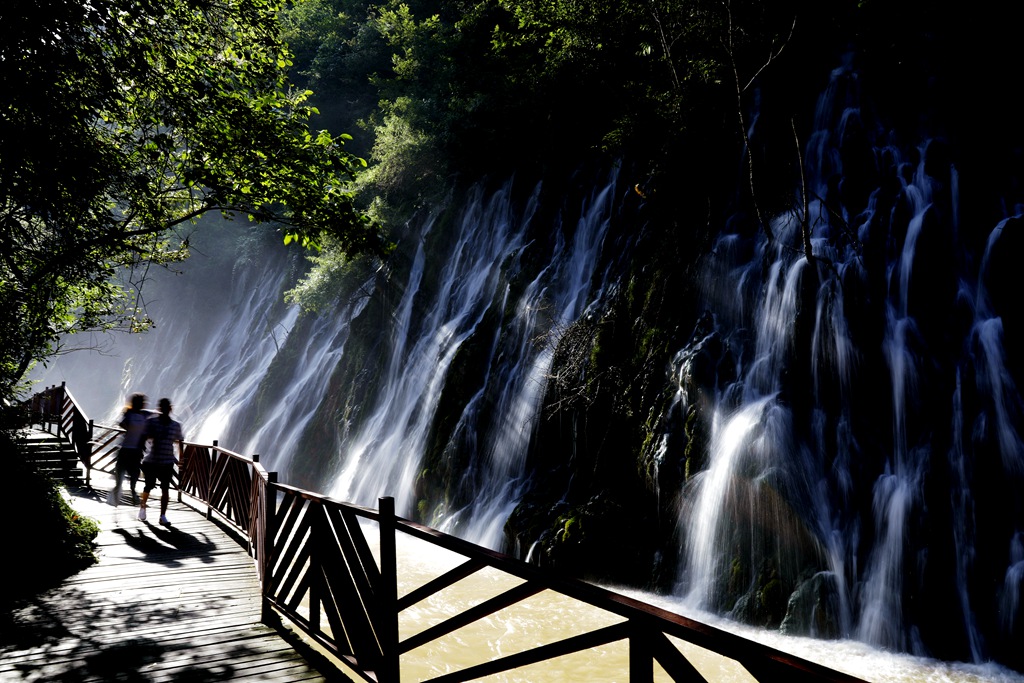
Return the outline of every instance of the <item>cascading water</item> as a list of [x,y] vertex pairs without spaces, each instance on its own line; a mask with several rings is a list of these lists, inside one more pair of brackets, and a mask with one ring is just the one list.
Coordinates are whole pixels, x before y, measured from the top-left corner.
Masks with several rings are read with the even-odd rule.
[[410,224],[398,260],[358,278],[326,315],[305,314],[281,302],[281,294],[297,275],[294,257],[268,254],[256,263],[244,259],[232,269],[214,266],[184,283],[162,277],[151,283],[151,312],[159,325],[136,344],[122,338],[118,354],[100,358],[102,375],[121,378],[118,390],[98,381],[95,399],[82,377],[96,374],[96,368],[72,370],[70,357],[61,364],[63,376],[78,377],[74,391],[92,405],[101,400],[108,421],[115,421],[118,410],[109,411],[110,397],[142,390],[152,397],[171,396],[190,441],[213,442],[243,453],[257,453],[282,479],[372,507],[381,495],[395,496],[400,514],[419,518],[486,546],[502,547],[503,525],[523,488],[524,466],[551,362],[556,330],[565,328],[601,295],[604,273],[597,272],[617,190],[615,170],[579,206],[547,214],[553,224],[535,225],[540,185],[527,198],[515,197],[512,181],[494,191],[472,188],[459,208],[442,208]]
[[[383,374],[379,396],[354,434],[342,442],[343,462],[331,488],[332,494],[346,500],[366,502],[391,489],[407,515],[414,502],[414,489],[428,435],[453,360],[466,341],[474,337],[491,307],[499,304],[503,313],[508,283],[518,268],[517,255],[524,245],[532,211],[532,199],[524,216],[513,215],[507,188],[485,200],[478,191],[459,219],[453,246],[435,282],[424,282],[426,245],[433,222],[424,222],[413,263],[382,358]],[[479,424],[460,424],[456,432],[464,441],[474,439]],[[429,302],[420,317],[413,314],[422,290],[430,292],[424,301]],[[475,395],[465,410],[471,411],[480,398]],[[471,442],[467,444],[475,451],[481,444]]]
[[[194,239],[199,253],[190,261],[187,276],[172,271],[156,270],[150,274],[145,290],[148,314],[157,322],[155,328],[145,335],[122,335],[104,340],[89,339],[99,351],[95,353],[72,353],[59,359],[41,381],[68,381],[90,416],[113,424],[124,407],[116,402],[136,391],[145,391],[153,408],[158,397],[171,397],[176,415],[184,421],[188,438],[205,443],[218,439],[238,450],[248,453],[251,445],[234,438],[233,423],[251,406],[259,390],[259,384],[298,320],[298,308],[283,305],[281,294],[294,278],[294,258],[280,250],[267,250],[232,223],[220,225],[210,221]],[[313,333],[310,354],[327,349]],[[212,260],[205,254],[223,250],[228,257]],[[73,346],[79,341],[75,336],[67,341]]]
[[[614,177],[585,202],[575,226],[554,225],[550,245],[530,241],[537,198],[535,194],[517,215],[509,186],[485,198],[478,190],[456,221],[449,253],[426,255],[432,221],[423,222],[417,249],[381,360],[384,370],[377,397],[356,429],[340,441],[342,460],[330,492],[341,499],[370,503],[384,491],[393,491],[407,515],[419,499],[437,508],[418,512],[446,531],[461,526],[460,535],[493,548],[502,544],[502,526],[520,496],[524,464],[551,360],[553,341],[543,337],[576,319],[588,304],[608,224],[615,184]],[[453,429],[431,464],[423,461],[439,406],[453,381],[462,383],[453,389],[464,394],[464,403],[453,412]],[[456,479],[442,497],[426,498],[416,491],[424,468],[447,467]],[[460,352],[475,355],[480,374],[470,377],[451,368]],[[433,257],[444,264],[430,281],[425,272],[425,262]],[[526,257],[544,265],[531,273],[523,264]],[[452,459],[461,462],[456,469],[445,463]]]
[[[680,395],[673,410],[695,411],[711,433],[709,461],[687,479],[680,519],[684,540],[679,589],[690,605],[796,633],[852,637],[889,649],[980,661],[1009,652],[1022,633],[1019,618],[1021,511],[1017,500],[1022,482],[1020,419],[1022,402],[1006,363],[1002,317],[1012,311],[994,309],[986,282],[996,277],[988,256],[1015,219],[997,225],[979,265],[960,229],[957,173],[931,144],[907,151],[872,129],[858,108],[855,72],[842,67],[819,105],[818,129],[807,148],[809,214],[781,216],[770,223],[773,236],[732,231],[722,236],[707,263],[706,302],[715,317],[676,358]],[[701,382],[690,364],[715,347],[718,379]],[[803,230],[809,230],[813,258],[798,248]],[[859,204],[852,189],[870,183],[874,190]]]

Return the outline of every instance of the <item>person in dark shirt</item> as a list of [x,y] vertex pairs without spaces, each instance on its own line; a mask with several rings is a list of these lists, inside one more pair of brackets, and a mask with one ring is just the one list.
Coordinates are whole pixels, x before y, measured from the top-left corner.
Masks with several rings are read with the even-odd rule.
[[169,490],[174,467],[177,463],[176,444],[183,439],[181,425],[170,417],[172,406],[169,398],[161,398],[159,402],[159,413],[150,417],[147,421],[143,440],[152,440],[151,448],[142,460],[142,470],[145,477],[144,489],[141,496],[138,517],[139,521],[146,521],[147,504],[150,493],[159,480],[162,492],[159,523],[163,525],[169,525],[166,515],[169,499]]

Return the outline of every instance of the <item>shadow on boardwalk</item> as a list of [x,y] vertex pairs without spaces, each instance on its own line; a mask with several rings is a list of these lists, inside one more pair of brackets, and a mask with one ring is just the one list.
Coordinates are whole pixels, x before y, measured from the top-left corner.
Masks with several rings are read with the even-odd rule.
[[190,507],[172,501],[168,514],[172,527],[155,524],[158,506],[150,502],[151,522],[137,521],[137,509],[126,497],[118,507],[106,504],[107,478],[93,479],[94,489],[73,489],[72,507],[99,522],[98,564],[65,579],[60,585],[15,606],[11,614],[0,617],[0,681],[129,681],[351,681],[288,634],[261,623],[259,586],[251,558],[230,535]]

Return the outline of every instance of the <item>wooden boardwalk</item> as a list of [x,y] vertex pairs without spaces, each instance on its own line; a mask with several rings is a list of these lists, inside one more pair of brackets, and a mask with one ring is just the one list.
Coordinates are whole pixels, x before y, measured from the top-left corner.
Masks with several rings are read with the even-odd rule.
[[170,528],[158,525],[158,500],[150,502],[148,523],[136,520],[137,508],[126,499],[118,506],[107,505],[108,475],[93,473],[93,489],[72,490],[74,509],[99,521],[101,531],[97,539],[99,563],[66,579],[61,585],[16,608],[11,621],[0,624],[0,682],[51,681],[75,683],[91,681],[166,682],[351,681],[287,633],[260,623],[260,590],[253,561],[234,538],[192,508],[172,500],[168,513]]

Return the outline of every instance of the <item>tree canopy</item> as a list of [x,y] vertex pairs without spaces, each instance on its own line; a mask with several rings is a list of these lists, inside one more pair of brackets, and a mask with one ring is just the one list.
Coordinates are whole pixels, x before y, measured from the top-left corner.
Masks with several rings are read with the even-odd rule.
[[276,227],[290,240],[315,247],[325,236],[351,254],[385,249],[378,229],[354,204],[352,182],[366,163],[343,147],[346,137],[311,131],[308,122],[317,110],[308,104],[309,91],[293,88],[287,74],[293,58],[282,36],[276,0],[10,0],[0,7],[0,201],[0,306],[6,312],[0,324],[0,396],[9,399],[32,362],[55,352],[63,335],[87,329],[144,327],[148,322],[132,295],[144,267],[186,257],[190,225],[203,214],[219,211]]

